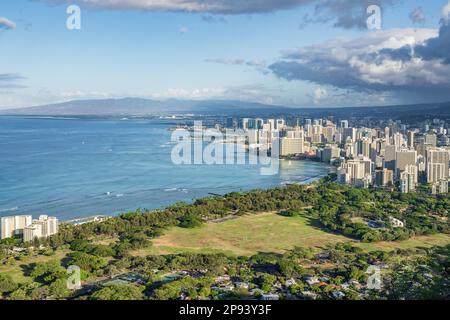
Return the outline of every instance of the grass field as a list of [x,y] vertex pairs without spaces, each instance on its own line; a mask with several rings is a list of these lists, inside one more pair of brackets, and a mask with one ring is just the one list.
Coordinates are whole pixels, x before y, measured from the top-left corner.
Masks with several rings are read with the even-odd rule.
[[384,250],[391,250],[397,248],[429,247],[435,245],[442,245],[450,243],[450,236],[441,234],[411,239],[399,242],[383,242],[372,244],[360,243],[340,235],[330,233],[323,231],[307,218],[303,217],[283,217],[273,213],[265,213],[257,215],[250,215],[220,223],[208,223],[197,229],[172,228],[163,236],[153,240],[153,246],[147,249],[139,250],[133,254],[138,255],[179,253],[183,252],[201,252],[205,253],[220,252],[236,255],[250,255],[260,252],[283,252],[296,246],[303,247],[321,248],[328,244],[351,241],[362,248],[370,251],[379,249]]
[[54,255],[50,256],[39,255],[37,256],[29,256],[22,260],[15,261],[13,265],[0,265],[0,273],[8,274],[12,277],[15,282],[20,283],[31,281],[31,278],[26,276],[26,273],[24,267],[31,263],[40,263],[47,262],[53,260],[58,260],[60,261],[66,257],[69,251],[67,250],[57,250]]
[[[151,254],[173,254],[186,252],[205,253],[215,253],[220,252],[232,255],[250,255],[260,252],[275,252],[280,253],[295,247],[303,247],[322,248],[329,244],[341,242],[351,242],[367,251],[378,250],[391,250],[397,248],[407,249],[405,248],[429,247],[435,245],[444,245],[450,243],[450,236],[442,234],[419,237],[399,242],[361,243],[343,236],[323,231],[312,221],[305,217],[297,217],[293,218],[280,216],[274,213],[266,213],[257,215],[249,215],[239,218],[218,223],[207,223],[196,229],[186,229],[175,227],[167,231],[165,235],[153,240],[151,247],[132,252],[136,256],[143,256]],[[53,256],[31,256],[19,261],[15,261],[13,265],[0,265],[0,273],[10,274],[16,282],[23,283],[31,280],[26,274],[24,267],[30,263],[46,262],[52,260],[63,260],[70,251],[66,250],[57,250]],[[103,239],[95,243],[109,244],[116,239]]]

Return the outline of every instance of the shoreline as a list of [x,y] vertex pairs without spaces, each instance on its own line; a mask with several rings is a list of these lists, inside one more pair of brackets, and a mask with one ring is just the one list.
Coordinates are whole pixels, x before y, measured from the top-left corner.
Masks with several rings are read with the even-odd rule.
[[[15,140],[14,144],[4,142],[1,146],[12,152],[0,162],[5,164],[5,180],[10,186],[21,186],[22,188],[3,189],[0,193],[0,217],[27,214],[37,216],[44,213],[56,217],[61,221],[65,221],[100,215],[114,216],[141,208],[152,209],[162,209],[178,201],[191,202],[193,198],[197,199],[205,197],[212,192],[220,194],[270,188],[291,183],[309,184],[334,171],[333,167],[321,162],[305,160],[292,160],[292,167],[288,166],[286,161],[279,161],[282,168],[277,176],[269,177],[262,177],[257,169],[247,166],[225,168],[222,166],[210,167],[187,166],[183,169],[170,163],[170,147],[160,147],[168,141],[170,134],[165,129],[170,126],[170,121],[148,120],[148,124],[142,124],[138,121],[115,121],[113,125],[106,121],[90,121],[86,119],[63,119],[68,121],[67,125],[57,123],[62,119],[35,118],[20,116],[0,116],[6,125],[3,132]],[[101,136],[100,143],[92,144],[92,131]],[[38,138],[32,149],[27,143],[29,136]],[[25,128],[17,132],[7,129],[13,126]],[[6,166],[11,161],[15,161],[13,167]],[[49,130],[53,131],[54,135],[47,135]],[[133,133],[132,140],[128,135],[131,131]],[[52,121],[50,128],[46,121]],[[72,178],[70,173],[77,173]],[[94,184],[85,183],[92,180]]]
[[[175,200],[166,205],[162,205],[158,207],[148,208],[142,206],[127,210],[122,210],[115,212],[96,212],[92,211],[92,214],[86,214],[74,215],[70,213],[65,213],[61,215],[58,215],[58,220],[62,223],[70,223],[77,220],[83,220],[94,217],[105,217],[109,218],[118,216],[124,213],[136,211],[140,209],[143,210],[154,210],[163,209],[179,201],[188,203],[192,203],[196,200],[211,196],[210,191],[201,196],[193,198],[189,201]],[[330,165],[312,160],[308,159],[279,159],[284,162],[289,161],[301,163],[314,163],[322,166],[327,169],[327,172],[307,178],[293,181],[288,181],[275,185],[268,186],[261,188],[265,190],[278,187],[282,187],[287,185],[298,184],[307,185],[316,182],[334,172],[334,167]],[[19,206],[12,206],[9,208],[4,208],[0,209],[0,217],[14,216],[17,215],[30,214],[24,211],[22,213]],[[223,194],[226,194],[234,192],[247,192],[258,189],[256,186],[252,188],[238,189],[229,190]],[[71,215],[65,219],[65,215]],[[40,213],[33,214],[33,216]]]

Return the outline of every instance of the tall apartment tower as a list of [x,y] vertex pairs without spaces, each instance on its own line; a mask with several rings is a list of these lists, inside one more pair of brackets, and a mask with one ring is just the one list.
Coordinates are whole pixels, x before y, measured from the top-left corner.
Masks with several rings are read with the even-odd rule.
[[32,215],[18,215],[20,216],[1,217],[1,239],[9,238],[18,235],[23,234],[25,227],[26,227],[32,224]]
[[417,161],[417,152],[414,150],[405,149],[401,149],[401,150],[396,152],[396,160],[395,171],[398,178],[400,174],[400,173],[406,169],[406,166],[411,165],[415,166]]
[[449,152],[445,149],[436,148],[432,148],[427,150],[427,158],[426,156],[427,163],[427,182],[430,183],[438,182],[440,180],[448,180],[449,176]]
[[415,135],[414,131],[408,131],[407,136],[407,147],[410,149],[414,149],[414,139]]
[[393,137],[395,148],[396,146],[396,150],[400,150],[404,145],[404,141],[403,136],[401,133],[395,133]]
[[24,241],[26,242],[33,241],[35,238],[48,237],[57,233],[58,231],[58,219],[55,217],[50,217],[46,215],[41,215],[38,220],[34,220],[32,224],[26,227],[24,231]]
[[396,155],[395,146],[391,145],[386,145],[385,148],[384,160],[385,162],[384,167],[390,170],[395,171],[396,165]]
[[33,224],[29,226],[27,226],[24,230],[24,242],[29,242],[33,241],[35,238],[39,238],[38,239],[42,237],[42,225],[38,224]]
[[427,134],[424,136],[425,144],[428,144],[434,147],[436,147],[437,143],[437,136],[434,134]]

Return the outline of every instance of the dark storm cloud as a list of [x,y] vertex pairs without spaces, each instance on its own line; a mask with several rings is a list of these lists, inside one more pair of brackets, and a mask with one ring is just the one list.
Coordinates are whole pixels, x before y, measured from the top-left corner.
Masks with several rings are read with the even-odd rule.
[[[400,0],[80,0],[76,2],[82,5],[106,9],[127,10],[161,11],[176,12],[183,12],[204,13],[203,20],[207,22],[222,22],[226,21],[223,17],[214,19],[211,15],[224,15],[268,13],[293,9],[304,6],[311,5],[315,6],[315,13],[313,16],[305,15],[301,23],[303,25],[308,23],[333,21],[335,26],[348,29],[353,28],[365,28],[366,24],[368,6],[373,5],[379,5],[382,10],[398,2]],[[72,3],[72,1],[64,0],[40,0],[51,3]]]
[[438,35],[435,31],[428,29],[397,29],[373,32],[363,37],[354,39],[337,39],[321,44],[300,49],[286,54],[276,62],[268,67],[278,77],[289,81],[300,80],[306,81],[321,85],[326,85],[341,89],[349,89],[358,92],[389,92],[401,95],[427,96],[432,95],[436,98],[442,97],[449,98],[450,86],[450,57],[449,53],[450,45],[449,27],[447,22],[442,24]]
[[[79,0],[77,3],[84,5],[108,9],[124,9],[137,10],[160,11],[191,12],[218,14],[246,14],[272,12],[280,10],[290,9],[316,2],[318,0],[163,0]],[[52,3],[69,3],[72,1],[62,0],[40,0]]]

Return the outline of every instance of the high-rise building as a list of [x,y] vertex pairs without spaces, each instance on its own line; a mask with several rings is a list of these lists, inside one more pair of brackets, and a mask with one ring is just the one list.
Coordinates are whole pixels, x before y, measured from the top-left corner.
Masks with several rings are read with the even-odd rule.
[[372,180],[372,162],[367,158],[359,158],[357,159],[349,160],[342,164],[338,171],[338,181],[341,183],[348,183],[357,186],[368,187]]
[[262,129],[264,124],[264,120],[259,118],[258,118],[254,120],[255,122],[255,127],[254,129],[262,130],[260,129]]
[[404,172],[408,173],[412,179],[412,180],[414,184],[414,190],[418,183],[418,166],[416,165],[407,165],[405,168]]
[[386,169],[382,169],[384,170],[377,170],[375,173],[375,182],[376,186],[381,187],[385,187],[394,185],[393,184],[393,171]]
[[448,193],[449,189],[447,180],[440,180],[432,185],[432,194],[441,194]]
[[403,193],[408,193],[412,191],[410,185],[411,187],[411,178],[407,172],[402,172],[400,176],[400,191]]
[[351,141],[356,141],[356,129],[354,128],[344,128],[343,133],[343,137],[342,135],[343,141],[341,142],[345,142],[349,139],[353,140]]
[[38,224],[33,224],[24,228],[24,242],[30,242],[36,239],[37,238],[38,239],[42,237],[42,225]]
[[24,233],[24,241],[26,242],[34,240],[35,238],[48,237],[57,233],[58,231],[58,219],[55,217],[50,217],[46,215],[40,215],[38,220],[33,220],[33,223],[25,228]]
[[334,136],[336,131],[336,127],[332,124],[330,124],[323,128],[323,135],[326,141],[326,142],[330,143],[334,142]]
[[367,138],[362,138],[364,139],[360,140],[357,141],[358,155],[361,155],[368,158],[370,157],[370,151],[371,141]]
[[249,128],[249,119],[247,118],[243,118],[242,121],[241,128],[244,130],[248,130]]
[[418,171],[417,166],[413,165],[407,165],[405,169],[405,170],[400,173],[400,189],[402,193],[408,193],[414,191],[416,188],[418,180]]
[[286,136],[287,138],[291,138],[304,139],[304,134],[303,130],[299,127],[297,127],[293,130],[289,130],[286,132]]
[[251,130],[256,130],[257,128],[257,123],[256,119],[248,119],[248,129]]
[[34,224],[40,224],[42,227],[42,235],[43,237],[47,237],[56,234],[58,231],[58,221],[56,217],[50,217],[46,215],[40,215],[38,220],[34,220]]
[[283,156],[293,155],[297,154],[301,154],[305,152],[304,147],[304,139],[302,138],[291,138],[285,137],[280,139],[280,155]]
[[395,168],[396,176],[399,177],[400,173],[405,170],[406,166],[409,165],[416,165],[417,159],[417,152],[414,150],[405,149],[401,149],[401,150],[396,152],[396,162]]
[[323,149],[322,154],[321,160],[324,162],[329,163],[331,160],[336,159],[340,157],[340,150],[337,146],[333,145],[334,146],[327,146]]
[[283,119],[277,119],[276,121],[276,125],[275,129],[278,130],[283,130],[286,126],[285,120]]
[[404,141],[403,136],[401,133],[395,133],[393,137],[395,148],[396,146],[396,150],[400,150],[404,145]]
[[414,149],[414,139],[415,135],[414,131],[408,131],[407,136],[407,147],[410,149]]
[[20,215],[18,216],[2,217],[1,220],[1,239],[9,238],[14,236],[23,234],[24,228],[32,223],[32,216],[30,215]]
[[438,182],[440,180],[448,180],[449,176],[449,153],[446,149],[438,148],[431,148],[427,150],[427,155],[426,159],[427,163],[427,182],[430,183]]
[[426,144],[430,144],[431,146],[436,147],[437,145],[437,136],[434,134],[425,134],[424,139],[424,140]]
[[[47,237],[56,234],[58,231],[58,219],[55,217],[50,217],[46,215],[41,215],[38,220],[33,220],[31,215],[20,215],[22,216],[1,217],[1,239],[12,237],[16,235],[23,235],[25,242],[26,241],[30,241],[36,237]],[[30,240],[25,240],[26,239],[32,239]]]
[[384,163],[385,161],[384,167],[390,170],[395,171],[396,165],[396,153],[395,146],[391,145],[387,145],[385,146],[384,155]]
[[429,149],[432,149],[433,147],[433,146],[424,142],[424,139],[423,139],[416,145],[416,149],[418,153],[418,154],[424,157],[426,157],[428,148]]
[[385,127],[384,131],[384,135],[387,141],[390,141],[390,129],[389,127]]
[[275,119],[268,119],[267,121],[267,125],[268,123],[270,127],[270,130],[274,130],[277,129],[276,123]]
[[[446,176],[446,174],[445,165],[441,163],[428,163],[427,166],[427,182],[430,183],[435,183],[441,180],[449,180]],[[448,175],[448,170],[447,172],[447,177]]]
[[[372,161],[372,162],[376,163],[380,153],[381,148],[381,144],[379,140],[377,139],[376,139],[370,143],[369,156],[369,157]],[[380,166],[381,168],[381,165]]]

